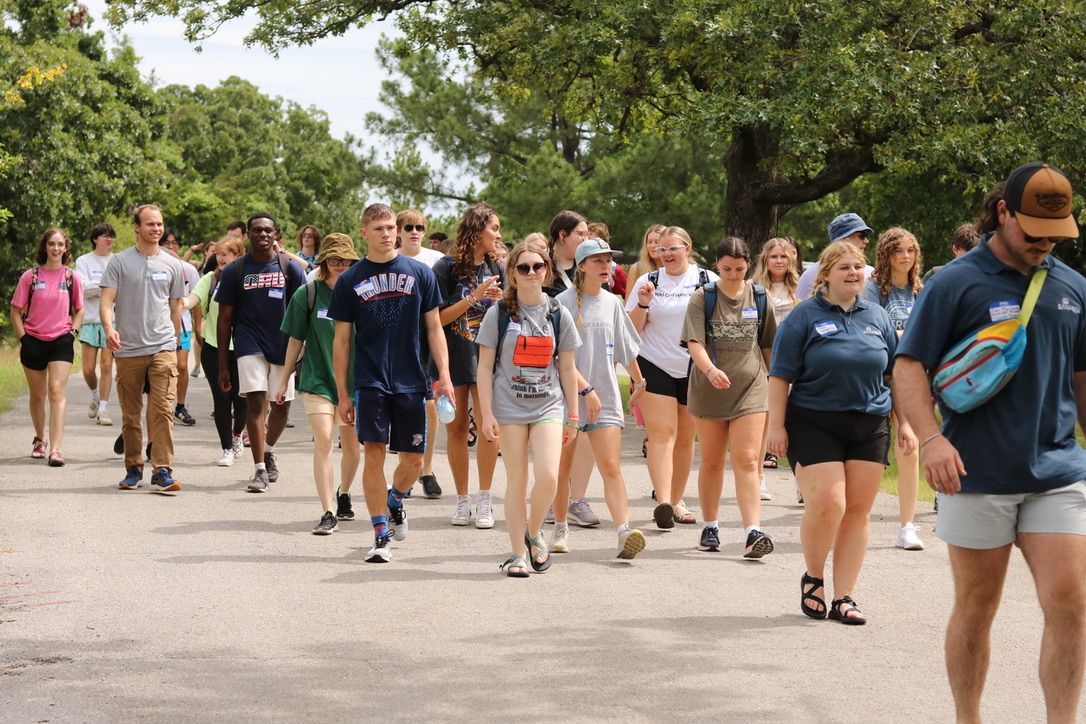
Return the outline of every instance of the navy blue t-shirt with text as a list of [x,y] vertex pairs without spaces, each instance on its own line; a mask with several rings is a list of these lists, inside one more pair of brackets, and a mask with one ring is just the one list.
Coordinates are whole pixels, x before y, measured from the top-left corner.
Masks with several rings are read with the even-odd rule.
[[[284,277],[278,258],[274,257],[269,262],[257,262],[248,254],[224,267],[214,296],[218,303],[234,306],[234,324],[233,337],[236,356],[263,355],[270,364],[280,365],[284,363],[288,337],[280,329],[292,291],[305,284],[304,274],[297,264],[290,262],[286,266],[290,279]],[[238,273],[242,274],[240,300],[238,296]]]
[[374,388],[389,394],[426,392],[429,383],[420,361],[420,317],[441,304],[441,297],[436,278],[431,269],[421,262],[399,254],[389,262],[379,263],[364,258],[341,275],[333,291],[328,316],[335,320],[355,324],[355,388]]

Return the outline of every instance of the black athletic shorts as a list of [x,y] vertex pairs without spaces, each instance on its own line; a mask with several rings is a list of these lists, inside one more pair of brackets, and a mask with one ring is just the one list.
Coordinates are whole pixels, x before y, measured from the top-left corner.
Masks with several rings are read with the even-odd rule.
[[687,406],[688,382],[688,377],[675,378],[643,357],[638,355],[637,362],[646,383],[646,392],[676,398],[679,405]]
[[71,332],[64,334],[54,340],[44,341],[37,338],[28,333],[24,333],[20,340],[20,358],[21,364],[31,370],[40,371],[46,370],[49,363],[57,361],[70,363],[74,362],[74,336]]
[[887,456],[890,439],[889,417],[885,415],[877,415],[858,412],[823,412],[789,405],[786,412],[785,426],[788,437],[788,457],[790,462],[806,466],[820,463],[859,460],[888,464]]

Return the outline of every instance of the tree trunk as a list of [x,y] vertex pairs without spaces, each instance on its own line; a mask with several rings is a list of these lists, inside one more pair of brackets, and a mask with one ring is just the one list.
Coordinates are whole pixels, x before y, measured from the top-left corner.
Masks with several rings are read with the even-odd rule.
[[725,230],[726,234],[740,237],[747,242],[753,254],[757,254],[763,244],[775,235],[778,222],[790,206],[766,200],[763,190],[777,182],[773,168],[778,149],[776,137],[770,129],[759,127],[748,127],[737,132],[725,156],[727,180],[724,204]]

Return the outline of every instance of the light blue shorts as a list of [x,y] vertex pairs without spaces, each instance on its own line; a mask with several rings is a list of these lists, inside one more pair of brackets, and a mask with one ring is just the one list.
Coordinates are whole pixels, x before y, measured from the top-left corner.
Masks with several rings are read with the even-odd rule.
[[84,323],[80,329],[79,338],[79,342],[98,348],[103,348],[107,347],[106,337],[104,329],[100,323]]
[[994,549],[1015,542],[1019,533],[1050,533],[1086,535],[1086,481],[1079,481],[1070,485],[1038,493],[1014,494],[938,494],[938,515],[935,530],[937,537],[952,545],[973,549]]
[[192,344],[192,335],[191,331],[182,331],[179,342],[180,349],[187,351],[191,350]]

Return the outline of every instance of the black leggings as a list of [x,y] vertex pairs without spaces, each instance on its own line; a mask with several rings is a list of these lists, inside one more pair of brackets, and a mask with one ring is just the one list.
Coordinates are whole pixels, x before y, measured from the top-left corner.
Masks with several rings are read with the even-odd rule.
[[[218,349],[205,342],[201,348],[201,364],[213,396],[213,415],[222,450],[231,449],[233,436],[240,435],[245,426],[246,414],[246,403],[239,393],[239,379],[237,361],[234,351],[228,350],[228,363],[230,368],[231,392],[223,392],[218,384],[219,370]],[[231,426],[231,404],[233,408],[233,423]]]

